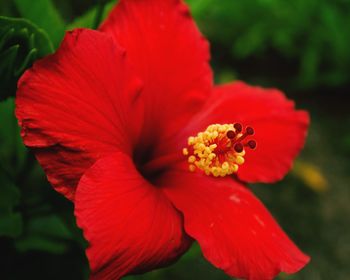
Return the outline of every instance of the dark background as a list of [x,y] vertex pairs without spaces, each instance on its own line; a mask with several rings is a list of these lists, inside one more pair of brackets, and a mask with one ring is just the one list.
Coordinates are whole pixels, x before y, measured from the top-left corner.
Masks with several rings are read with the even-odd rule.
[[[306,253],[312,257],[311,263],[298,274],[290,276],[282,274],[278,279],[350,279],[350,171],[350,115],[349,111],[350,59],[350,0],[189,0],[193,15],[201,30],[211,43],[212,59],[216,82],[221,83],[239,79],[255,84],[280,88],[301,107],[310,112],[312,121],[306,147],[296,162],[293,169],[282,182],[274,185],[252,185],[254,191],[268,207],[286,231]],[[85,242],[75,224],[72,205],[50,187],[42,171],[31,155],[22,145],[16,121],[13,115],[13,99],[18,78],[33,61],[56,49],[66,30],[78,27],[96,27],[103,2],[107,2],[103,15],[113,6],[110,1],[66,0],[0,0],[0,15],[28,19],[19,21],[0,20],[0,279],[87,279],[88,265],[84,254]],[[131,276],[127,279],[229,279],[226,275],[212,266],[203,259],[198,246],[194,245],[175,265],[139,276]]]

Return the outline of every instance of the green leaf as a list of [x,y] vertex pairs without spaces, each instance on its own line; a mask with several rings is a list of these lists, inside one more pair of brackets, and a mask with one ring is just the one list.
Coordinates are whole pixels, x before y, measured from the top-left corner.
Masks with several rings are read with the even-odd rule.
[[65,29],[65,24],[61,16],[54,5],[51,0],[34,0],[36,1],[28,0],[14,0],[16,6],[22,17],[27,18],[38,26],[46,31],[53,43],[57,48],[64,35]]
[[63,222],[58,216],[54,215],[48,216],[43,216],[30,219],[27,226],[26,231],[26,235],[21,237],[20,239],[16,240],[16,248],[21,252],[25,252],[31,250],[35,250],[44,251],[56,254],[60,254],[64,253],[67,249],[68,245],[67,241],[71,240],[73,237],[71,233]]
[[0,90],[0,102],[10,96],[14,96],[18,79],[28,67],[30,67],[35,60],[53,52],[53,47],[51,42],[44,30],[41,29],[26,19],[10,18],[0,16],[0,75],[1,79]]
[[7,172],[10,176],[14,178],[19,175],[22,169],[25,168],[25,163],[27,162],[28,154],[27,150],[24,145],[20,136],[20,129],[17,123],[17,121],[14,115],[14,108],[15,106],[13,98],[10,98],[5,101],[0,103],[0,167],[3,170]]
[[22,231],[22,218],[20,213],[15,211],[15,208],[19,205],[20,193],[15,183],[16,173],[23,164],[27,153],[20,139],[18,126],[14,114],[14,102],[12,98],[0,103],[0,185],[0,236],[5,236],[14,238],[20,235]]
[[[98,12],[98,6],[95,6],[95,7],[91,9],[83,15],[82,16],[77,18],[67,26],[67,30],[71,30],[75,28],[93,28],[95,18]],[[117,1],[115,0],[114,0],[107,3],[104,8],[102,19],[106,18],[106,17],[115,5]]]

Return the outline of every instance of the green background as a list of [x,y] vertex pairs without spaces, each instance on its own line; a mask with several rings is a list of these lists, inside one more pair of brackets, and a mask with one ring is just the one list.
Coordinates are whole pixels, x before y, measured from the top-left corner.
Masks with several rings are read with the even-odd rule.
[[[257,195],[264,202],[286,231],[306,253],[312,257],[311,263],[299,273],[291,276],[281,274],[278,279],[350,279],[350,172],[350,115],[349,111],[350,99],[350,0],[188,0],[194,17],[200,28],[211,43],[212,59],[216,82],[221,83],[239,79],[255,84],[278,87],[296,101],[298,107],[306,109],[311,113],[312,122],[306,147],[296,162],[294,168],[281,183],[273,185],[257,185],[251,186]],[[13,17],[18,19],[0,18],[0,279],[86,279],[88,275],[88,265],[84,254],[85,242],[75,223],[72,204],[52,190],[30,152],[22,145],[16,120],[13,115],[13,99],[18,78],[34,60],[54,51],[58,46],[66,30],[78,27],[94,27],[113,5],[113,1],[63,0],[0,0],[0,16]],[[203,259],[198,246],[194,245],[177,263],[167,268],[154,271],[138,276],[131,276],[127,279],[230,279],[224,273],[216,269]]]

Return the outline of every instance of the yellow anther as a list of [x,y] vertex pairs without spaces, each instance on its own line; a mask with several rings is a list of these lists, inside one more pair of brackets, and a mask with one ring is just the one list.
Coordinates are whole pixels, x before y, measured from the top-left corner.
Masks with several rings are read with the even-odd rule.
[[192,156],[189,157],[188,160],[189,163],[194,163],[196,161],[196,157],[192,155]]
[[193,145],[195,141],[195,137],[189,137],[188,140],[188,145]]
[[212,150],[210,151],[214,151],[217,146],[216,144],[213,144],[208,147]]
[[238,165],[242,165],[244,162],[245,161],[243,157],[241,156],[237,156],[236,159],[236,161]]
[[226,160],[222,165],[222,169],[224,170],[228,170],[229,168],[229,164]]
[[208,159],[211,161],[212,160],[216,157],[216,154],[214,153],[212,153],[208,155]]
[[196,168],[196,166],[192,164],[190,165],[189,166],[189,171],[194,172]]
[[240,165],[244,164],[244,158],[245,152],[244,147],[241,152],[237,152],[233,146],[237,143],[237,139],[243,135],[241,131],[237,131],[233,124],[213,124],[208,126],[206,130],[188,138],[188,144],[191,149],[185,148],[183,150],[183,154],[188,157],[189,169],[192,173],[197,168],[203,171],[207,175],[211,175],[217,177],[221,176],[223,177],[237,172]]
[[231,167],[233,173],[237,172],[239,167],[237,164],[233,164]]
[[204,143],[198,143],[197,148],[199,149],[197,150],[203,151],[206,147]]

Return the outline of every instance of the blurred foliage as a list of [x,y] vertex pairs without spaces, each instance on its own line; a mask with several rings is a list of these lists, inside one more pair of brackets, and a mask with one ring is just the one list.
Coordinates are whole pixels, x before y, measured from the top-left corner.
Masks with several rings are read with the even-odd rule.
[[20,194],[18,189],[8,177],[7,179],[7,174],[2,170],[0,170],[1,186],[0,209],[0,236],[17,237],[21,234],[22,230],[22,221],[20,213],[14,211],[14,207],[19,203],[19,198]]
[[304,184],[313,190],[317,192],[324,192],[328,190],[329,186],[329,184],[319,167],[311,163],[306,162],[298,160],[296,160],[292,172],[295,176],[302,180]]
[[23,164],[26,153],[19,137],[19,130],[16,121],[13,116],[14,105],[12,100],[8,100],[5,102],[0,103],[0,144],[1,142],[0,151],[0,220],[0,236],[17,237],[21,234],[22,228],[22,221],[21,214],[17,211],[15,211],[15,207],[18,206],[20,198],[20,192],[16,184],[15,179],[16,174]]
[[306,89],[324,86],[339,86],[349,83],[350,71],[350,54],[348,50],[350,43],[350,2],[346,0],[295,0],[291,1],[279,0],[252,0],[242,1],[220,0],[220,4],[215,0],[189,0],[194,16],[205,34],[209,37],[214,49],[219,48],[214,54],[221,58],[226,57],[222,61],[235,64],[235,69],[239,74],[239,78],[247,79],[260,83],[273,84],[295,89]]
[[14,0],[16,6],[21,16],[30,20],[34,23],[42,28],[49,34],[52,41],[57,48],[64,34],[65,28],[65,24],[63,20],[51,1],[45,0],[37,0],[33,1],[23,0]]
[[[96,21],[96,17],[100,16],[99,15],[99,8],[101,8],[101,6],[95,6],[90,9],[85,13],[82,16],[78,17],[70,23],[66,28],[70,30],[76,28],[81,28],[83,27],[88,28],[92,28],[97,25]],[[114,6],[117,1],[109,1],[103,8],[101,18],[105,18]]]
[[27,67],[28,68],[37,59],[53,52],[53,47],[48,37],[44,31],[25,19],[19,19],[0,16],[0,75],[1,79],[0,92],[0,101],[15,93],[17,81]]
[[[244,1],[224,0],[188,0],[197,23],[211,43],[216,80],[221,83],[240,78],[255,83],[280,86],[300,104],[311,112],[312,125],[307,145],[293,171],[286,179],[274,186],[267,187],[259,185],[252,187],[295,241],[312,257],[312,263],[301,272],[292,276],[281,275],[279,279],[347,279],[350,274],[349,258],[350,250],[349,223],[350,207],[349,203],[350,133],[346,128],[350,126],[349,102],[350,44],[350,0],[248,0]],[[64,35],[64,31],[79,27],[94,28],[108,13],[116,1],[94,0],[0,0],[0,102],[0,179],[0,279],[22,279],[26,278],[45,279],[87,279],[88,265],[84,254],[85,242],[80,231],[76,226],[71,203],[52,190],[45,178],[44,174],[31,153],[23,146],[14,113],[14,98],[18,77],[37,59],[52,52],[58,46]],[[201,256],[200,247],[196,245],[174,266],[137,276],[131,276],[127,279],[229,279],[226,275],[209,264]]]

